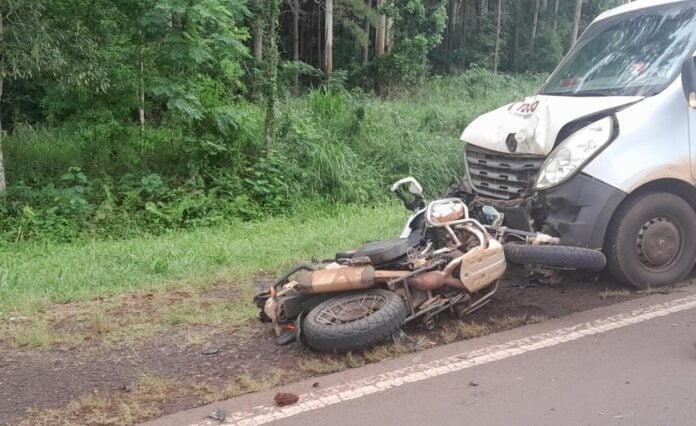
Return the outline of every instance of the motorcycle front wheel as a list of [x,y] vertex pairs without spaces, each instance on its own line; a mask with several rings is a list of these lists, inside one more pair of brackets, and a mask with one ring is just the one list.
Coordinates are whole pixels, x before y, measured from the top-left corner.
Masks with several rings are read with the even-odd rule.
[[365,348],[376,344],[388,338],[404,324],[407,312],[407,308],[401,297],[396,293],[381,289],[373,289],[367,291],[336,296],[329,299],[318,305],[307,314],[302,325],[302,333],[305,343],[316,351],[341,353]]

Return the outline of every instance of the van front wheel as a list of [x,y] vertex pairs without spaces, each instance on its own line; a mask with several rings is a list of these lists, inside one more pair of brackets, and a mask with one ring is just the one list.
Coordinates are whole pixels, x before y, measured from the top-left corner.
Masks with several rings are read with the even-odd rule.
[[628,200],[620,206],[611,222],[605,247],[609,269],[613,276],[623,282],[641,289],[674,284],[686,278],[696,263],[696,246],[691,239],[696,232],[696,212],[685,200],[673,194],[652,192],[639,195]]

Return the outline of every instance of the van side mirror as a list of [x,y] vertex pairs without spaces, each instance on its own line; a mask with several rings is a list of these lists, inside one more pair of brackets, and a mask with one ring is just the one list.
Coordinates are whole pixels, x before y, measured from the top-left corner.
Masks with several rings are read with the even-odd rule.
[[684,63],[682,67],[681,80],[682,78],[682,86],[688,103],[690,108],[696,109],[696,57],[689,57]]

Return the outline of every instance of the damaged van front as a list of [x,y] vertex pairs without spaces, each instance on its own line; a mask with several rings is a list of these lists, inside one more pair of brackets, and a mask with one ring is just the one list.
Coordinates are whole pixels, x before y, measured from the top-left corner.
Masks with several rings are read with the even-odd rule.
[[476,198],[503,211],[508,225],[515,228],[542,231],[560,237],[563,244],[604,250],[611,273],[622,281],[640,287],[670,284],[686,278],[696,262],[696,114],[696,66],[693,59],[696,42],[696,1],[640,0],[603,13],[591,24],[536,95],[525,98],[478,117],[464,131],[461,138],[466,144],[467,175],[470,191]]

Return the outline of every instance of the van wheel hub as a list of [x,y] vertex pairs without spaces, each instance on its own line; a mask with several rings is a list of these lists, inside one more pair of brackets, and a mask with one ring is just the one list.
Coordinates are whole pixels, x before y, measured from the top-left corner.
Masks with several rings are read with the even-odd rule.
[[650,220],[641,227],[638,234],[636,245],[641,262],[647,267],[653,269],[661,268],[669,265],[677,258],[681,250],[681,236],[678,227],[672,222],[666,218],[658,217]]

